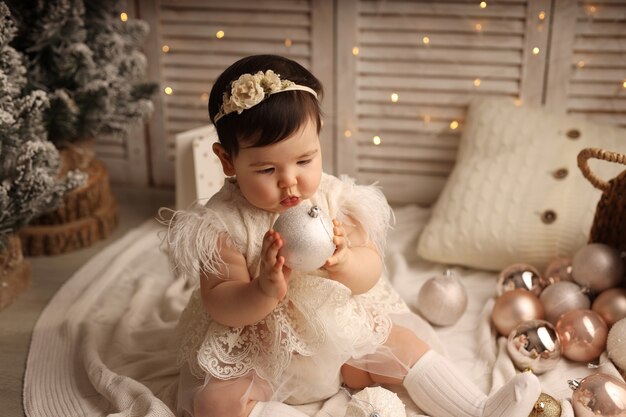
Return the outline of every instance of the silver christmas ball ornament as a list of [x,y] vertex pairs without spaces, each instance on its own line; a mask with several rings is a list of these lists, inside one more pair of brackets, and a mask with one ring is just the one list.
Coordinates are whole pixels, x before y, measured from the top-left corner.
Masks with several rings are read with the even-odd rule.
[[445,275],[439,275],[431,278],[424,283],[420,289],[417,301],[417,308],[420,314],[432,324],[440,326],[448,326],[454,324],[463,314],[467,307],[468,299],[467,292],[464,286],[456,276],[455,277],[448,270]]
[[609,357],[616,366],[626,373],[626,318],[624,318],[615,323],[611,328],[608,335],[606,348]]
[[584,289],[574,282],[564,281],[560,281],[546,287],[540,295],[540,300],[543,305],[545,313],[545,319],[555,325],[561,315],[569,311],[577,309],[589,309],[591,304],[590,300]]
[[355,394],[350,395],[351,400],[348,404],[345,417],[406,417],[405,405],[396,394],[382,387],[379,386],[375,387],[369,387],[362,390]]
[[300,204],[280,214],[273,226],[274,230],[278,232],[284,241],[284,245],[280,250],[278,254],[285,257],[285,265],[291,269],[306,272],[318,269],[324,265],[327,259],[331,257],[335,250],[332,220],[317,206],[311,206],[304,204]]
[[619,251],[605,244],[599,243],[592,243],[584,246],[575,253],[572,263],[572,275],[575,282],[582,286],[590,289],[595,292],[600,292],[609,288],[618,286],[623,280],[625,268],[624,262],[621,258]]
[[541,374],[554,368],[560,360],[561,356],[561,346],[556,329],[552,324],[544,320],[528,320],[518,325],[509,335],[507,343],[507,350],[511,359],[520,370],[530,369],[536,374]]
[[536,295],[539,296],[547,283],[541,276],[538,270],[531,265],[522,263],[519,263],[508,266],[500,272],[497,284],[497,295],[500,296],[505,292],[520,288],[532,292]]

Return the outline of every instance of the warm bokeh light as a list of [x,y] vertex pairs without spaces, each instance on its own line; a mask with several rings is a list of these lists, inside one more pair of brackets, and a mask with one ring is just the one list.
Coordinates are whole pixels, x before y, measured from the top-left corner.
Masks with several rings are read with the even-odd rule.
[[357,47],[353,47],[352,50],[352,54],[355,56],[359,55],[359,48]]
[[577,63],[577,67],[579,68],[583,68],[586,64],[587,63],[583,60],[581,60]]
[[431,119],[432,119],[430,115],[425,115],[424,118],[424,122],[426,123],[430,123]]
[[216,36],[218,39],[222,39],[225,35],[225,32],[221,30],[220,29],[217,33],[216,31]]
[[372,138],[372,141],[375,146],[376,145],[380,145],[381,143],[381,138],[377,135]]
[[203,102],[207,102],[209,98],[209,94],[207,92],[203,92],[205,93],[202,93],[200,97]]
[[399,97],[397,93],[392,93],[391,96],[391,101],[394,102],[394,103],[398,101]]
[[626,88],[626,80],[624,80],[622,86],[624,88]]
[[162,46],[162,50],[164,53],[168,53],[170,51],[170,47],[168,45],[164,45]]
[[484,8],[483,9],[487,7],[487,3],[485,1],[481,1],[483,2],[480,2],[480,8]]
[[482,24],[478,23],[475,26],[476,31],[480,31],[478,32],[482,31],[483,27]]
[[481,83],[481,80],[478,78],[476,78],[473,82],[473,83],[475,87],[479,87]]
[[128,14],[124,12],[121,12],[120,14],[120,18],[122,22],[126,22],[128,19]]
[[546,15],[545,11],[540,11],[538,15],[539,20],[544,20],[546,16]]
[[450,124],[450,129],[455,130],[458,128],[459,124],[459,122],[455,120],[453,120]]
[[285,47],[289,48],[290,47],[291,47],[293,43],[291,39],[290,38],[286,38],[284,42]]
[[344,133],[344,137],[349,138],[352,136],[352,132],[349,130],[345,130]]
[[174,94],[173,93],[173,89],[170,87],[168,86],[164,88],[164,90],[165,94],[170,95]]
[[430,38],[428,36],[424,36],[422,39],[423,44],[429,44],[430,42]]
[[519,107],[522,105],[522,99],[518,97],[514,100],[514,104]]
[[535,47],[532,49],[532,53],[535,55],[539,54],[540,50],[538,47]]

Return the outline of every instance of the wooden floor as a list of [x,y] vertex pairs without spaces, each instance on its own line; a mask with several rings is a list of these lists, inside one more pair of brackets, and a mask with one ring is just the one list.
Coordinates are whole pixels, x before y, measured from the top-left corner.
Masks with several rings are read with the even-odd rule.
[[22,401],[22,389],[26,361],[32,330],[42,310],[60,287],[74,272],[105,247],[148,218],[156,216],[156,212],[160,206],[173,206],[174,198],[174,190],[167,190],[148,188],[113,186],[113,191],[117,198],[119,206],[119,225],[110,237],[88,248],[67,254],[51,257],[29,258],[33,270],[31,287],[18,298],[15,302],[0,313],[0,416],[17,417],[24,416]]

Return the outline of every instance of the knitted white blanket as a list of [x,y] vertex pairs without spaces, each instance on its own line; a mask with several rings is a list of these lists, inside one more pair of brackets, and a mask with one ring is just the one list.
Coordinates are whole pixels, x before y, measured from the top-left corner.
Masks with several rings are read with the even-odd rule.
[[[165,229],[150,219],[101,252],[76,273],[58,292],[44,310],[35,327],[28,357],[24,386],[24,408],[28,417],[139,416],[174,416],[178,371],[174,366],[175,360],[173,333],[178,317],[191,293],[182,280],[175,280],[170,272],[166,254],[160,250],[158,233]],[[514,374],[515,370],[505,351],[505,338],[496,339],[491,332],[489,321],[496,281],[494,273],[459,268],[454,270],[462,279],[470,298],[467,312],[454,326],[435,329],[448,351],[447,355],[486,392],[496,389]],[[415,242],[429,213],[425,210],[412,206],[396,210],[397,224],[389,240],[390,246],[386,261],[390,279],[411,306],[423,282],[436,273],[443,273],[444,266],[423,262],[414,255]],[[543,390],[558,398],[567,398],[572,394],[567,385],[567,379],[583,377],[591,372],[583,365],[562,360],[557,368],[541,376]],[[316,417],[344,417],[347,399],[340,393],[323,403],[300,407],[303,412]],[[407,416],[412,417],[420,414],[401,389],[398,393],[407,406]],[[617,374],[615,368],[603,358],[603,371]]]

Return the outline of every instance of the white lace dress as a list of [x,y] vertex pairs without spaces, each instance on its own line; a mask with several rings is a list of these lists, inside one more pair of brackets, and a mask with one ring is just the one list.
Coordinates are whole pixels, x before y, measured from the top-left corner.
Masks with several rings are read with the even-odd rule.
[[[341,364],[374,354],[387,339],[392,323],[392,317],[410,319],[416,332],[429,327],[409,311],[405,304],[384,277],[367,293],[355,295],[344,285],[328,278],[324,270],[305,274],[293,270],[286,296],[268,316],[255,324],[233,328],[214,322],[203,308],[199,287],[193,293],[179,321],[179,366],[187,365],[192,375],[199,380],[240,378],[253,371],[271,386],[272,400],[298,404],[324,399],[334,394],[339,389]],[[241,194],[235,180],[227,179],[222,189],[204,206],[192,211],[177,212],[170,231],[170,250],[178,269],[196,277],[198,264],[213,272],[221,261],[216,245],[218,234],[225,234],[246,258],[250,276],[257,276],[263,237],[278,216],[250,205]],[[341,179],[324,174],[319,189],[311,201],[332,218],[346,221],[349,216],[359,222],[382,255],[392,212],[379,189],[373,186],[359,186],[346,177]]]

